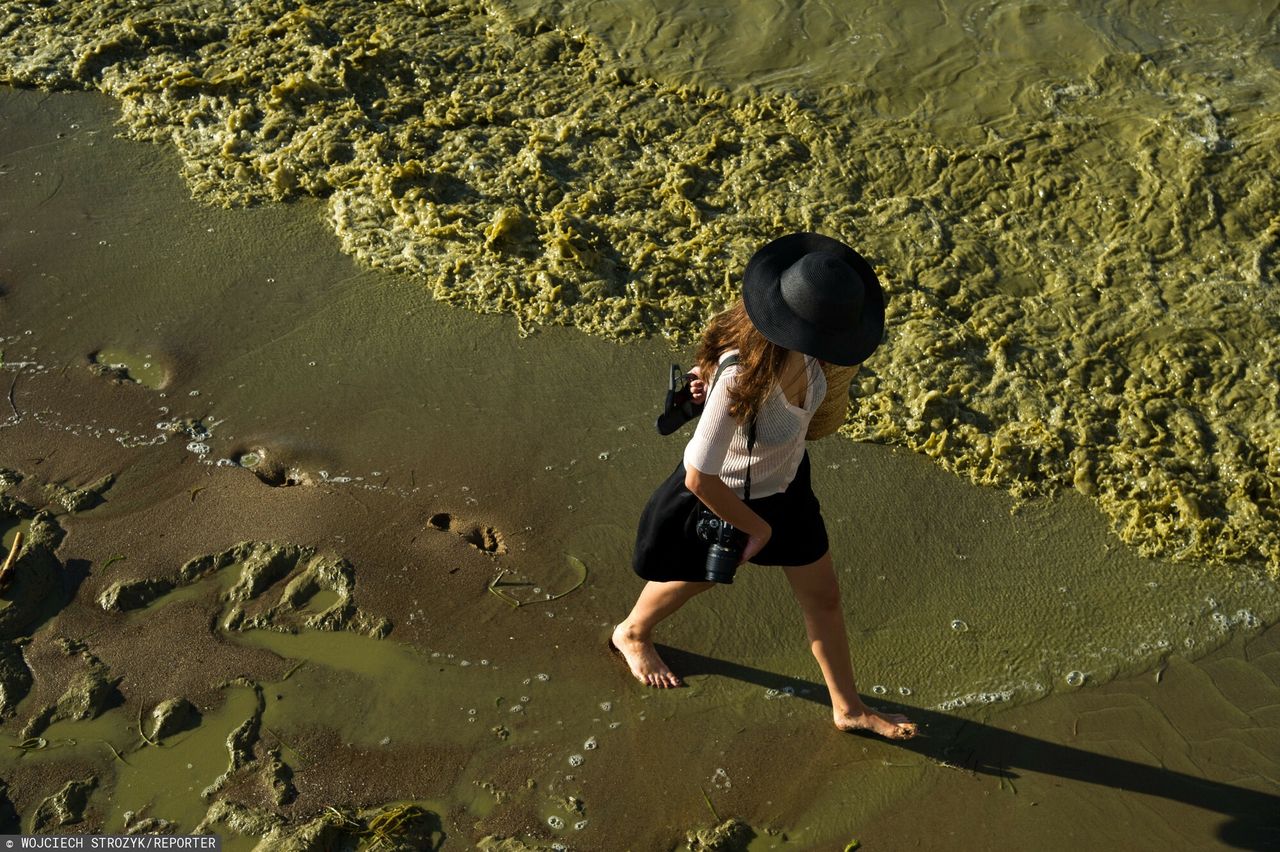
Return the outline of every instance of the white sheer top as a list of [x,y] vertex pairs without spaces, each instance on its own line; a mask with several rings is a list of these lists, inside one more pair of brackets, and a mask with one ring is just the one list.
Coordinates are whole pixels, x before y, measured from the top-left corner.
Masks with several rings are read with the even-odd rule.
[[[803,407],[794,406],[787,399],[780,386],[775,386],[756,417],[756,438],[751,459],[751,498],[764,497],[784,491],[793,479],[805,452],[805,435],[810,421],[826,393],[826,380],[817,359],[804,355],[804,362],[808,380]],[[747,428],[738,424],[729,412],[729,388],[736,382],[737,364],[722,369],[709,394],[695,431],[684,452],[684,465],[706,474],[716,475],[741,498],[748,463],[747,446]],[[721,364],[734,351],[721,354]]]

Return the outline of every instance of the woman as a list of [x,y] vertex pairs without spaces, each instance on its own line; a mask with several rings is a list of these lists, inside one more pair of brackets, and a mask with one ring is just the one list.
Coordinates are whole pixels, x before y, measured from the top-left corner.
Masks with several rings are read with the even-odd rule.
[[834,239],[813,233],[797,233],[772,241],[753,256],[746,269],[741,301],[710,321],[696,357],[699,377],[714,377],[709,387],[699,378],[692,383],[695,402],[706,402],[696,430],[685,450],[682,464],[651,496],[640,521],[633,569],[647,582],[630,614],[612,632],[611,644],[643,684],[663,688],[683,685],[658,654],[651,639],[654,627],[696,595],[716,585],[706,579],[707,545],[695,530],[699,503],[746,536],[740,561],[782,566],[803,612],[808,638],[831,695],[835,725],[842,730],[866,730],[889,738],[906,739],[916,735],[916,726],[903,715],[882,713],[865,705],[856,691],[838,587],[819,504],[811,489],[804,433],[826,390],[822,362],[853,366],[865,360],[879,344],[884,324],[884,296],[873,269],[856,251]]

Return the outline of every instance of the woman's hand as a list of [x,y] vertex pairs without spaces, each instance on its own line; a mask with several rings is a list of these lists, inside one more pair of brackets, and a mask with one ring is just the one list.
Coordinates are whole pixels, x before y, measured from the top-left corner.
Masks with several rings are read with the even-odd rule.
[[703,473],[691,467],[686,470],[685,485],[707,508],[748,536],[743,552],[742,562],[752,559],[767,543],[772,535],[772,528],[739,497],[716,475]]
[[700,377],[700,369],[695,365],[686,375],[689,380],[689,389],[693,403],[696,405],[701,405],[705,403],[707,390],[705,382]]
[[771,537],[772,533],[772,529],[766,526],[766,530],[764,534],[760,535],[749,535],[747,542],[744,548],[742,558],[739,564],[746,563],[755,557],[765,546]]

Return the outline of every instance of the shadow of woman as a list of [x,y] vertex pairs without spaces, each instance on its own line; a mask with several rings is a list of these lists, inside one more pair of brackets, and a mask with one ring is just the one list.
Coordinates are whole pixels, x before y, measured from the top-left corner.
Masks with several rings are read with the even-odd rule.
[[[1033,737],[934,710],[900,705],[878,696],[862,696],[870,705],[907,714],[920,725],[921,735],[907,741],[890,741],[868,734],[856,733],[943,763],[977,773],[1009,779],[1019,778],[1018,769],[1176,801],[1222,814],[1228,819],[1218,827],[1218,841],[1234,848],[1254,850],[1280,850],[1280,796],[1210,780],[1156,766],[1147,765]],[[659,652],[672,668],[686,676],[705,674],[727,677],[769,689],[790,691],[795,696],[830,708],[830,697],[824,685],[668,646],[657,645]]]

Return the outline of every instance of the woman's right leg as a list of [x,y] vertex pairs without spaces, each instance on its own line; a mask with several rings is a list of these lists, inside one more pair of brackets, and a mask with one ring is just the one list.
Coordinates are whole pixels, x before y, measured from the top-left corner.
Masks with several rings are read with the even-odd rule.
[[683,686],[681,679],[674,674],[657,653],[651,638],[652,629],[661,621],[684,605],[689,599],[715,585],[711,582],[676,581],[664,582],[647,581],[629,616],[615,627],[611,639],[613,646],[623,655],[635,677],[643,683],[660,688]]
[[841,605],[838,583],[831,556],[829,552],[816,562],[806,566],[786,568],[786,574],[802,611],[813,654],[821,669],[831,697],[835,724],[842,730],[866,730],[893,739],[907,739],[916,735],[918,727],[905,716],[877,711],[864,704],[856,688],[851,662],[844,613]]

